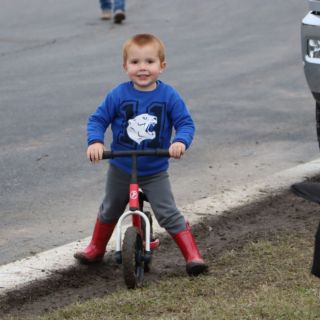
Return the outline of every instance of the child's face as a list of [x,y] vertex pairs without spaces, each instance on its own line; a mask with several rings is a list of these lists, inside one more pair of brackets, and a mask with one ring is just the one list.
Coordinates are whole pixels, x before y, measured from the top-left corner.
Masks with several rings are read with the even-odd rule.
[[148,44],[143,46],[131,45],[127,53],[127,59],[123,66],[129,77],[133,82],[135,88],[142,91],[153,91],[156,87],[156,81],[158,78],[160,73],[165,69],[166,63],[160,61],[157,48],[153,44]]

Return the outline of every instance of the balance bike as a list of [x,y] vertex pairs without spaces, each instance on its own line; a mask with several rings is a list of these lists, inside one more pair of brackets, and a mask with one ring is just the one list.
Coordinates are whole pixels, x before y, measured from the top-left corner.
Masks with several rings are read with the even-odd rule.
[[[144,273],[149,271],[152,258],[152,251],[160,245],[159,239],[153,239],[151,212],[143,212],[143,207],[144,201],[148,201],[147,197],[139,188],[137,176],[137,156],[144,156],[170,157],[169,150],[157,149],[155,150],[143,150],[121,151],[104,151],[103,155],[103,159],[111,159],[117,157],[131,157],[132,161],[132,166],[129,189],[129,210],[123,213],[119,219],[116,228],[116,262],[123,265],[123,272],[125,283],[130,290],[142,286],[144,277]],[[121,230],[123,222],[128,216],[132,216],[132,225],[127,228],[124,234],[123,244],[121,246],[122,238],[122,232]]]

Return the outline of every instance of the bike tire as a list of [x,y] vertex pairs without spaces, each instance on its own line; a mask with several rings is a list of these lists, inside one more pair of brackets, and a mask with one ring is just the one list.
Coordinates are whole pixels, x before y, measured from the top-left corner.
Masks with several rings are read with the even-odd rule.
[[143,282],[144,274],[144,267],[143,256],[144,252],[143,243],[142,239],[138,231],[135,227],[132,226],[127,229],[125,233],[124,238],[122,249],[122,254],[123,274],[126,285],[128,289],[134,289],[142,286]]

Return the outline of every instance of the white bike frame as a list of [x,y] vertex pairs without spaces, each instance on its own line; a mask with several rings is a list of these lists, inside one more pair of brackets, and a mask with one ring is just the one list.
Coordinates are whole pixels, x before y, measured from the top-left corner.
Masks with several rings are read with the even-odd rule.
[[150,223],[148,217],[142,212],[138,210],[135,211],[127,211],[122,214],[118,221],[116,228],[116,252],[121,252],[122,234],[122,224],[125,219],[129,216],[131,216],[135,214],[138,215],[143,218],[146,227],[145,234],[145,240],[146,238],[145,245],[145,250],[150,253]]

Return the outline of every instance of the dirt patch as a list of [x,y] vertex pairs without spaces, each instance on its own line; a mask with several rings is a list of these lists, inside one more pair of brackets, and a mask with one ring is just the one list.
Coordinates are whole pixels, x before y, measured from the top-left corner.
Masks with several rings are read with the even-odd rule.
[[[305,200],[294,195],[290,191],[280,195],[271,195],[261,202],[255,203],[227,212],[220,216],[205,218],[197,225],[193,226],[193,230],[202,253],[212,271],[216,260],[220,255],[229,250],[238,250],[249,242],[254,242],[260,239],[272,239],[281,233],[296,233],[308,231],[314,235],[320,219],[319,205]],[[110,252],[105,258],[102,264],[93,266],[76,266],[61,273],[57,273],[49,280],[43,281],[18,291],[11,293],[0,301],[0,314],[5,316],[12,315],[22,318],[28,316],[36,315],[80,301],[109,294],[120,288],[125,288],[122,276],[122,268],[114,262],[114,253]],[[156,281],[177,275],[186,275],[184,261],[174,242],[169,237],[161,236],[161,245],[154,255],[151,272],[145,275],[145,281]],[[311,260],[305,267],[310,268]]]

